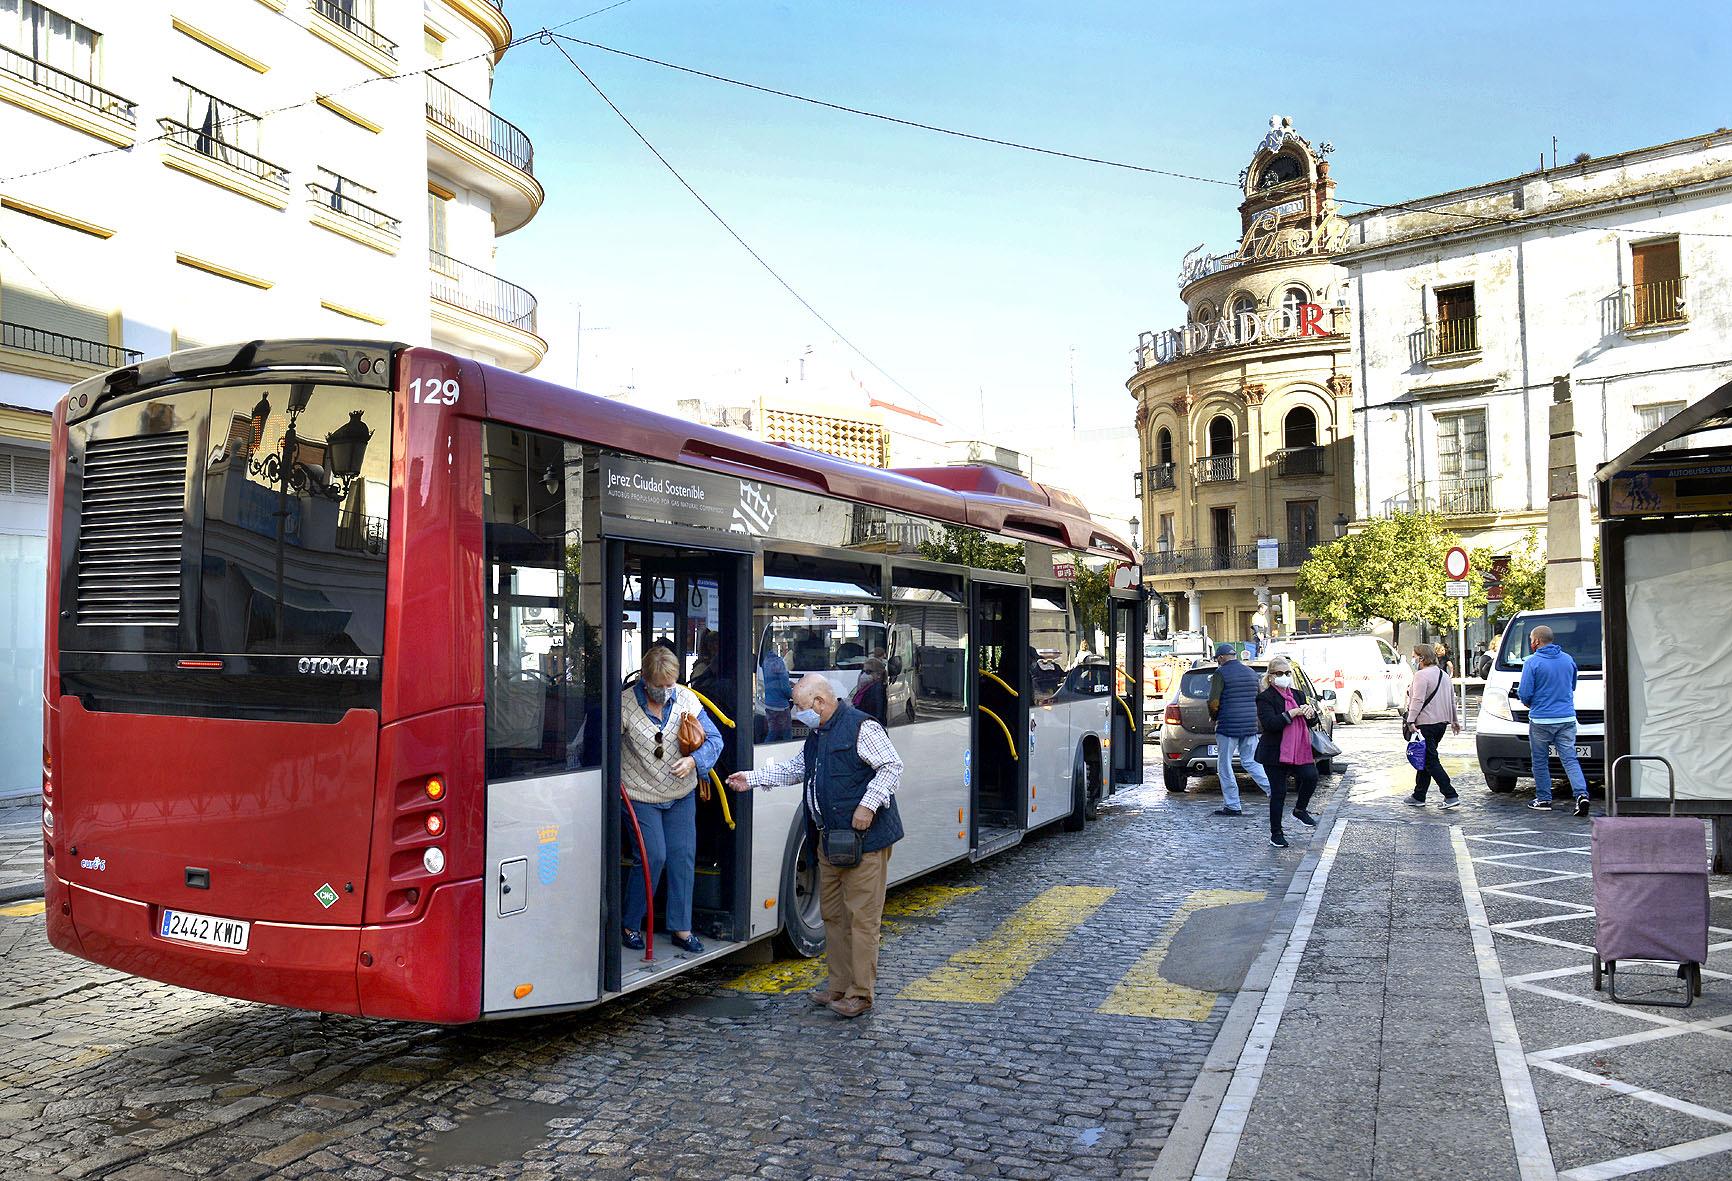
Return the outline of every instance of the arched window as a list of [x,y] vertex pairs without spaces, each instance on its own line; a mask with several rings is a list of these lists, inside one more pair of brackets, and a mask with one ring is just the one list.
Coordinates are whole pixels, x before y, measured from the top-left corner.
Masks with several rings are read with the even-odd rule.
[[1232,317],[1235,325],[1244,317],[1254,315],[1256,311],[1256,300],[1248,294],[1241,294],[1232,301]]
[[1309,407],[1300,406],[1289,411],[1285,416],[1283,422],[1283,444],[1286,449],[1306,448],[1316,446],[1318,436],[1316,415]]
[[1282,296],[1281,307],[1283,327],[1294,330],[1299,325],[1300,305],[1309,302],[1309,295],[1302,287],[1288,287]]
[[1207,324],[1212,322],[1214,315],[1213,305],[1206,301],[1197,304],[1193,310],[1192,316],[1194,321],[1199,324]]
[[1225,456],[1234,454],[1235,444],[1235,429],[1232,420],[1225,415],[1218,415],[1209,422],[1208,432],[1209,454],[1213,456]]
[[1156,462],[1159,464],[1169,464],[1174,463],[1172,433],[1166,428],[1162,428],[1157,435]]

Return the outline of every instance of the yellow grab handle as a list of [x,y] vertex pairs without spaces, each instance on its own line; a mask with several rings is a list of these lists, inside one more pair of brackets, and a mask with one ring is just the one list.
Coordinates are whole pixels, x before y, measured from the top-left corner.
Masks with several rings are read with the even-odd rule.
[[693,694],[715,717],[721,724],[730,729],[736,729],[735,722],[717,706],[701,692],[686,686]]
[[987,677],[998,683],[1002,687],[1013,697],[1018,697],[1021,695],[1001,678],[995,674],[985,669],[978,669],[980,675]]
[[718,774],[713,767],[709,773],[711,779],[714,784],[722,808],[724,819],[731,831],[736,828],[727,799],[728,792]]
[[1009,746],[1013,760],[1019,761],[1015,742],[1010,730],[1001,718],[989,709],[983,706],[978,706],[979,712],[983,715],[992,719],[1003,732]]
[[1133,733],[1137,731],[1137,724],[1134,715],[1125,699],[1121,696],[1115,695],[1114,699],[1121,705],[1125,712]]

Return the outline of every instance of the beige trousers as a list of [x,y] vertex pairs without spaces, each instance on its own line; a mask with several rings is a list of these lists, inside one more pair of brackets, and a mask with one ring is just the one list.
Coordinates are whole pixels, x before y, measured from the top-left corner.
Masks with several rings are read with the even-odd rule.
[[829,974],[829,990],[839,995],[872,1001],[874,996],[882,914],[886,895],[888,863],[891,847],[863,854],[859,865],[841,870],[832,866],[819,855],[818,876],[820,907],[827,938],[826,963]]

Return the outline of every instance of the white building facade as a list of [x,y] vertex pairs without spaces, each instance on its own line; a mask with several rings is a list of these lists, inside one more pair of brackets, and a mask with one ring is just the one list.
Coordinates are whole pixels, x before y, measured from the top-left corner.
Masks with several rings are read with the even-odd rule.
[[525,226],[543,202],[527,136],[488,108],[493,70],[513,36],[498,0],[428,0],[414,5],[358,0],[0,0],[0,343],[0,796],[37,789],[46,550],[48,412],[69,385],[106,369],[186,347],[267,336],[371,337],[426,343],[523,372],[544,356],[533,295],[494,273],[494,239]]
[[1348,271],[1356,341],[1357,518],[1417,509],[1439,511],[1468,544],[1503,554],[1519,549],[1529,528],[1544,536],[1549,498],[1548,413],[1556,389],[1568,389],[1579,434],[1578,479],[1586,482],[1595,468],[1732,375],[1732,135],[1721,131],[1371,210],[1351,218],[1350,244],[1335,260]]

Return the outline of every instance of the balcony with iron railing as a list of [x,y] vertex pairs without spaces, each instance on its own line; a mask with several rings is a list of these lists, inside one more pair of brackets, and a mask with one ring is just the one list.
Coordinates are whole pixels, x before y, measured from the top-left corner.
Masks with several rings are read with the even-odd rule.
[[1325,475],[1324,448],[1314,445],[1281,448],[1273,453],[1277,478],[1317,476]]
[[1250,545],[1196,546],[1153,551],[1144,554],[1144,573],[1157,576],[1258,570],[1271,568],[1263,564],[1265,549],[1279,568],[1293,568],[1303,564],[1316,546],[1313,542],[1283,541],[1271,546]]
[[1493,487],[1495,476],[1474,476],[1444,479],[1411,487],[1403,493],[1385,500],[1383,507],[1384,516],[1399,513],[1439,513],[1445,515],[1477,516],[1494,514],[1498,510],[1495,504]]
[[363,11],[366,16],[372,16],[371,5],[363,7],[352,0],[310,0],[309,6],[314,13],[365,43],[368,47],[388,58],[396,59],[398,44],[382,34],[363,18]]
[[431,74],[427,78],[427,117],[521,172],[533,174],[533,148],[526,134],[483,104],[461,93]]
[[1156,464],[1148,468],[1146,473],[1147,483],[1151,492],[1156,492],[1172,490],[1176,488],[1176,464],[1171,462]]
[[460,92],[433,75],[426,76],[426,114],[428,122],[429,164],[436,170],[486,195],[491,201],[496,233],[506,234],[527,223],[543,203],[545,192],[534,176],[533,146],[525,133],[484,104]]
[[108,370],[136,363],[143,359],[139,351],[10,322],[0,322],[0,346]]
[[351,182],[326,172],[325,178],[317,182],[308,182],[309,203],[323,209],[327,208],[345,218],[393,236],[399,235],[401,230],[399,219],[357,199],[353,194]]
[[1210,483],[1234,481],[1239,478],[1238,472],[1237,455],[1229,453],[1202,457],[1195,461],[1196,482],[1201,483]]
[[163,130],[162,138],[226,166],[238,172],[286,192],[289,188],[287,169],[220,137],[217,130],[207,130],[165,117],[158,121]]
[[1686,277],[1680,277],[1633,285],[1625,289],[1625,327],[1635,329],[1681,325],[1687,321]]
[[1449,319],[1428,321],[1424,329],[1417,336],[1422,360],[1430,362],[1445,360],[1468,360],[1476,356],[1481,348],[1478,314]]
[[94,83],[41,61],[17,49],[0,44],[0,75],[26,82],[80,107],[108,116],[130,126],[136,125],[136,104]]

